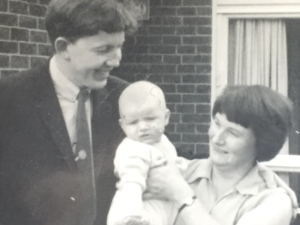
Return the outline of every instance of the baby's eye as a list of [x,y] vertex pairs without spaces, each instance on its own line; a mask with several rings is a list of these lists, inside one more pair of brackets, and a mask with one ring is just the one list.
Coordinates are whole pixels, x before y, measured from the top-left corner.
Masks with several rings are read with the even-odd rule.
[[155,117],[147,117],[146,119],[147,121],[151,121],[155,119]]
[[133,125],[137,123],[137,121],[131,121],[127,124],[132,125]]

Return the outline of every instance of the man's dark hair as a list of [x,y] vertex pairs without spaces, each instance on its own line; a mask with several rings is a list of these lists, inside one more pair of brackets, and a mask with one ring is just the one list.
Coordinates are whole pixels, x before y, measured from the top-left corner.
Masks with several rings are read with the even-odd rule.
[[255,136],[256,142],[256,161],[266,161],[270,160],[276,156],[282,147],[292,126],[292,117],[293,107],[291,102],[289,99],[275,91],[267,87],[259,85],[254,85],[252,86],[237,86],[227,87],[214,103],[212,114],[213,118],[218,113],[225,114],[228,120],[238,124],[246,128],[250,128]]
[[134,32],[138,27],[137,19],[139,16],[136,11],[132,11],[123,3],[117,0],[52,0],[49,4],[45,18],[46,28],[52,45],[58,37],[63,37],[67,39],[71,42],[75,42],[79,38],[91,36],[98,34],[100,30],[109,33],[114,33],[123,31],[127,33]]

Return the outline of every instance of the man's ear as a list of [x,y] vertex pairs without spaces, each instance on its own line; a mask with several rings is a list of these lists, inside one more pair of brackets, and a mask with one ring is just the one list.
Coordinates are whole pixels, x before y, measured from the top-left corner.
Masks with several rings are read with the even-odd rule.
[[168,125],[170,117],[170,110],[168,109],[166,109],[165,116],[165,126]]
[[54,44],[55,52],[61,56],[65,59],[69,59],[68,45],[71,43],[65,38],[63,37],[59,37],[55,40]]

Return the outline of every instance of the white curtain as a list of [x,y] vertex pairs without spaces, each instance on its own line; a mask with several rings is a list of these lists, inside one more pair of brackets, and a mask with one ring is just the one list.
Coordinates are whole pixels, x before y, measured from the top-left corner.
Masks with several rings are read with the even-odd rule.
[[231,20],[229,26],[229,33],[228,78],[228,84],[245,84],[243,85],[258,84],[265,85],[287,96],[288,77],[287,58],[287,53],[286,32],[285,21],[280,19],[237,19],[235,20]]

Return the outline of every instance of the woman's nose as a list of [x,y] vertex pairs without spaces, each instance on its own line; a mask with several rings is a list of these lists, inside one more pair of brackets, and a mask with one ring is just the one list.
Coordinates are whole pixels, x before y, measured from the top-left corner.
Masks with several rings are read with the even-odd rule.
[[117,67],[121,64],[120,63],[122,56],[121,48],[117,48],[113,50],[110,54],[107,61],[106,62],[107,65],[113,67]]
[[225,143],[225,131],[221,130],[215,130],[211,136],[211,140],[214,144],[219,145],[224,145]]

